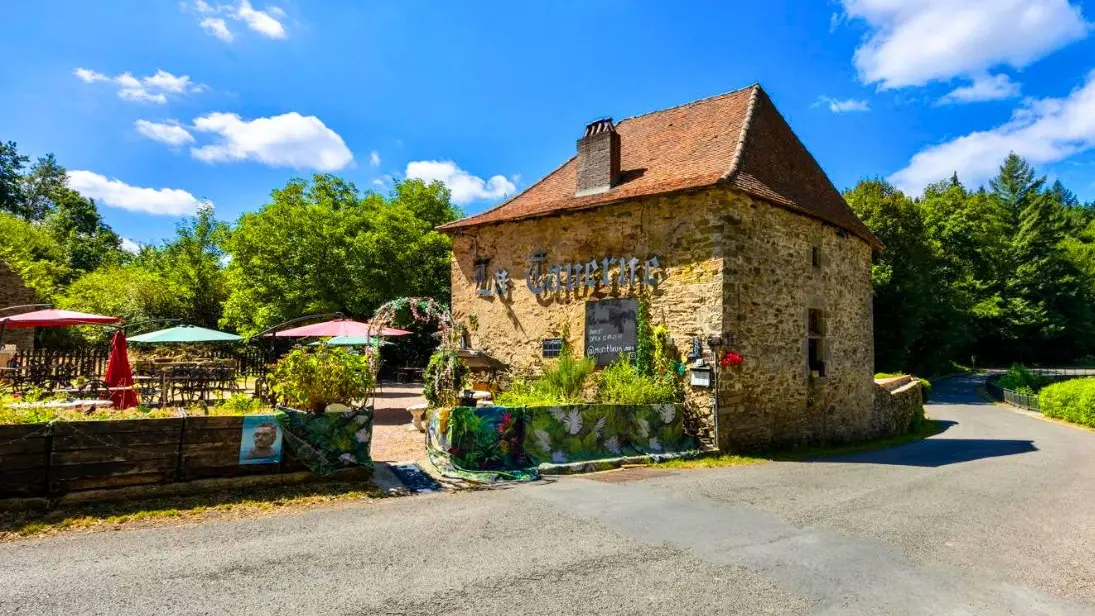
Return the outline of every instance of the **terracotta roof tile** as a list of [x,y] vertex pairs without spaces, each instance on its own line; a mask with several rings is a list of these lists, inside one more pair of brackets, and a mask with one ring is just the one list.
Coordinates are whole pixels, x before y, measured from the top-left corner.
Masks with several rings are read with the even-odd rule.
[[439,229],[451,231],[494,223],[539,217],[595,207],[626,199],[726,184],[791,210],[825,220],[861,237],[878,249],[882,243],[860,222],[759,86],[755,86],[624,120],[615,126],[620,138],[622,181],[605,193],[575,197],[577,162],[574,157],[526,190],[491,210],[444,225]]

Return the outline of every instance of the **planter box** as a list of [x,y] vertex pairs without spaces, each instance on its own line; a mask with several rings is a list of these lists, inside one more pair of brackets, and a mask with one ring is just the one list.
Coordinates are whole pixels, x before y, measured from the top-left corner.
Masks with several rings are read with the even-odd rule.
[[260,464],[239,464],[244,416],[63,422],[27,425],[0,425],[0,498],[58,496],[73,492],[181,482],[199,479],[294,473],[311,469],[321,475],[343,467],[371,467],[369,452],[372,430],[372,410],[337,414],[327,417],[286,410],[275,420],[280,426],[283,444],[279,462]]
[[684,405],[577,405],[517,408],[497,407],[461,407],[432,412],[428,427],[428,442],[431,456],[442,469],[459,477],[468,472],[509,473],[537,468],[544,472],[555,466],[628,458],[641,460],[695,451],[698,443],[684,429]]

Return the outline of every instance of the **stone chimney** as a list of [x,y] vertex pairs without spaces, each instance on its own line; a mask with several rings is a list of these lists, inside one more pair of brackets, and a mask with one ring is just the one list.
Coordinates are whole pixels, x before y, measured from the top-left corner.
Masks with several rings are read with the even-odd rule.
[[578,140],[577,175],[576,197],[606,192],[618,183],[620,172],[620,138],[610,117],[588,124],[582,138]]

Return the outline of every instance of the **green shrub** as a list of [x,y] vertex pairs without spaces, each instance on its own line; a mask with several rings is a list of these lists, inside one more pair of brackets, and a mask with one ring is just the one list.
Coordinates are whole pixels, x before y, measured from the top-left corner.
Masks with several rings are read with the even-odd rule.
[[508,390],[496,397],[495,402],[502,406],[548,406],[579,403],[583,402],[583,390],[587,381],[595,368],[595,360],[591,358],[578,358],[574,357],[568,344],[564,344],[560,357],[552,366],[548,367],[540,377],[531,381],[515,379]]
[[375,378],[369,357],[343,348],[321,345],[313,349],[297,348],[290,352],[275,365],[271,373],[271,390],[281,404],[294,408],[322,413],[329,404],[338,403],[350,405],[356,401],[368,399],[375,385]]
[[1066,381],[1047,386],[1040,391],[1038,396],[1039,404],[1043,415],[1095,428],[1095,378],[1085,378]]
[[257,410],[263,407],[263,401],[244,393],[236,393],[227,399],[220,402],[216,406],[226,412],[233,411],[249,412]]
[[656,404],[680,402],[678,391],[671,379],[662,379],[641,374],[637,366],[622,354],[620,359],[606,368],[597,375],[597,401],[606,404]]
[[432,408],[451,407],[458,403],[460,394],[463,388],[464,380],[470,370],[454,349],[448,348],[440,348],[431,356],[423,375],[424,380],[423,395]]
[[1022,393],[1033,394],[1038,392],[1048,381],[1046,378],[1032,371],[1022,364],[1017,364],[1012,365],[1009,369],[997,382],[1000,387]]

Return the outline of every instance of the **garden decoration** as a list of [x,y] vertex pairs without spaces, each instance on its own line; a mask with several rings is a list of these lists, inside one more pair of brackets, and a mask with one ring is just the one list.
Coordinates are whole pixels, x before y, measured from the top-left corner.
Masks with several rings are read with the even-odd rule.
[[585,470],[614,466],[623,461],[655,461],[691,455],[698,451],[698,443],[684,430],[684,405],[670,404],[633,405],[579,405],[522,408],[502,407],[440,409],[430,415],[427,440],[430,459],[445,475],[486,483],[501,481],[524,481],[535,479],[540,472],[558,472],[572,469]]
[[371,323],[381,327],[392,327],[406,321],[408,318],[417,323],[434,322],[439,329],[440,346],[431,358],[423,374],[425,382],[423,394],[432,407],[455,405],[458,401],[458,395],[468,370],[467,366],[458,356],[455,350],[459,348],[459,333],[452,316],[447,307],[430,298],[405,297],[388,302],[377,309]]
[[319,475],[326,475],[343,468],[356,467],[372,469],[373,465],[370,452],[373,421],[373,411],[371,407],[339,413],[306,413],[290,409],[281,409],[278,420],[282,428],[286,443],[294,455],[299,460],[312,472]]

